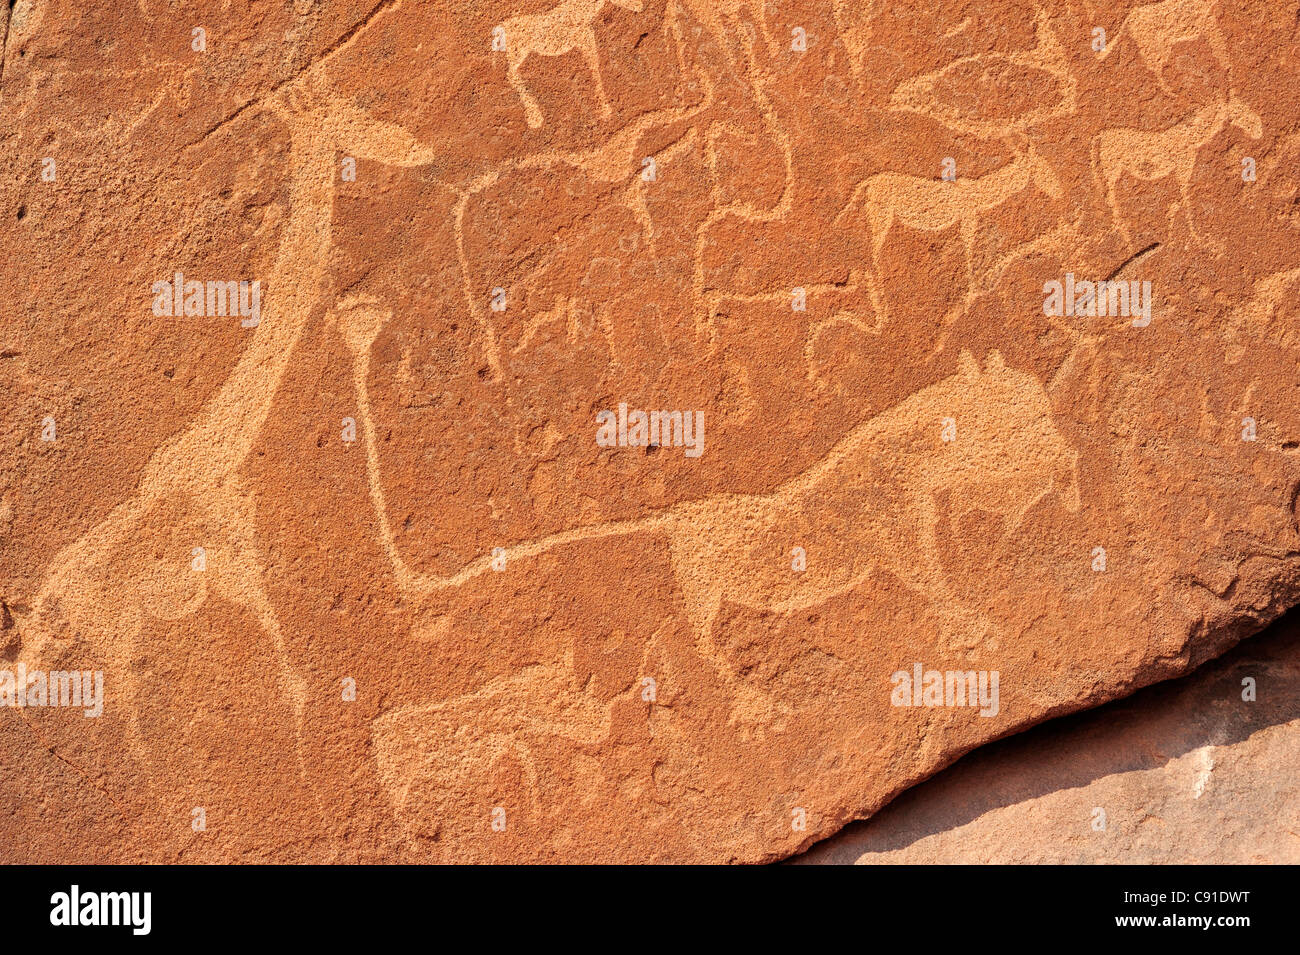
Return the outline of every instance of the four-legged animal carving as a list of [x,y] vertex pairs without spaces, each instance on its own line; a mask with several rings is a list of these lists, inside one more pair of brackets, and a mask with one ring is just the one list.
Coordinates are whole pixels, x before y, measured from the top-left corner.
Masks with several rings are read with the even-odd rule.
[[1224,102],[1207,105],[1189,118],[1167,129],[1151,131],[1124,128],[1103,130],[1093,142],[1093,174],[1099,185],[1104,184],[1107,201],[1114,215],[1116,226],[1126,242],[1130,241],[1130,231],[1116,207],[1114,192],[1119,179],[1126,173],[1138,179],[1152,181],[1173,174],[1179,186],[1181,211],[1193,236],[1204,241],[1195,228],[1190,212],[1191,199],[1190,187],[1199,148],[1219,134],[1228,125],[1233,125],[1252,138],[1262,137],[1262,123],[1259,115],[1233,95]]
[[[582,53],[592,73],[602,116],[610,116],[611,108],[604,88],[593,22],[607,0],[563,0],[560,4],[546,13],[517,15],[509,18],[495,29],[503,39],[507,56],[509,80],[521,99],[529,128],[539,128],[543,121],[540,108],[520,76],[520,69],[529,55],[559,56],[576,49]],[[618,6],[636,13],[642,10],[642,0],[608,0]]]

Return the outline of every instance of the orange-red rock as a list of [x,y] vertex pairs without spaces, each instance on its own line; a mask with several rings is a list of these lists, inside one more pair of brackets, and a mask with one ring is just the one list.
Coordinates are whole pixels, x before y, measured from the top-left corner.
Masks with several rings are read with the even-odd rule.
[[1131,698],[1038,727],[975,752],[935,778],[907,792],[867,822],[853,825],[794,860],[801,863],[1251,864],[1300,862],[1300,781],[1294,769],[1300,757],[1300,620],[1292,615],[1183,680],[1143,690]]
[[[293,5],[19,0],[8,13],[0,78],[0,396],[0,585],[3,668],[103,673],[103,715],[41,705],[2,710],[5,860],[543,860],[766,861],[803,849],[983,743],[1196,667],[1295,604],[1300,579],[1298,354],[1300,95],[1295,3],[1180,0],[1073,7],[1008,1],[886,4],[541,0],[527,4],[301,0]],[[892,705],[913,665],[999,677],[995,707]],[[1124,281],[1102,316],[1071,308],[1079,282]],[[636,412],[668,411],[668,447],[640,447]]]

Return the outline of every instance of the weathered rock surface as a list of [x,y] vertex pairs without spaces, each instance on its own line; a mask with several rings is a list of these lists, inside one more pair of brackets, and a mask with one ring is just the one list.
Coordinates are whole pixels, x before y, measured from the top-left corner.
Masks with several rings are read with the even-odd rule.
[[[47,706],[2,709],[0,857],[6,860],[772,860],[807,847],[984,743],[1199,666],[1296,603],[1300,581],[1300,338],[1293,304],[1300,287],[1300,37],[1295,0],[1079,4],[580,1],[441,5],[384,0],[241,4],[17,0],[8,13],[0,78],[0,405],[0,591],[5,669],[103,671],[104,714]],[[999,673],[996,714],[968,706],[896,706],[894,673],[921,670]],[[597,421],[622,407],[693,414],[670,447],[603,442]],[[1113,278],[1139,284],[1126,309],[1053,308],[1045,286]],[[258,282],[240,315],[185,284]]]
[[1145,689],[1129,699],[1055,721],[974,752],[935,778],[905,793],[867,822],[855,824],[794,860],[799,863],[1215,863],[1300,863],[1300,626],[1300,616],[1292,615],[1185,679]]

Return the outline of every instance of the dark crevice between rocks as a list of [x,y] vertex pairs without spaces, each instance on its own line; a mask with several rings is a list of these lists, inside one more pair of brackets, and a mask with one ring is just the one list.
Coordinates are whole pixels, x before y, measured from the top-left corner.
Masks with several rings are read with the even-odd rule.
[[[989,812],[1065,790],[1080,788],[1107,775],[1157,768],[1206,745],[1223,746],[1237,743],[1268,727],[1300,720],[1300,607],[1293,607],[1285,615],[1220,655],[1175,678],[1149,685],[1127,696],[1058,717],[977,747],[926,779],[902,790],[869,818],[854,822],[782,862],[811,861],[833,864],[850,864],[861,856],[904,848],[923,838],[963,826]],[[1208,713],[1213,702],[1237,703],[1213,726],[1179,718],[1180,701],[1199,687]],[[1110,738],[1139,733],[1145,727],[1173,744],[1154,752],[1123,745],[1106,745]],[[1243,702],[1241,679],[1247,675],[1256,678],[1256,702]],[[961,803],[943,796],[951,790],[982,795]],[[1031,766],[1033,771],[1009,779],[1006,765]]]

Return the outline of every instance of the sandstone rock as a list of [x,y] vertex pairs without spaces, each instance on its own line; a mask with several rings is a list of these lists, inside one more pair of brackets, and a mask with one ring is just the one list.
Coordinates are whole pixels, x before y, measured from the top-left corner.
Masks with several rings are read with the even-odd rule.
[[[0,711],[6,751],[0,854],[7,860],[551,860],[760,861],[785,857],[876,809],[978,745],[1195,668],[1296,603],[1300,564],[1296,293],[1300,286],[1296,3],[1101,3],[1091,12],[1006,0],[953,5],[546,0],[437,6],[381,0],[242,5],[17,0],[5,26],[0,194],[0,381],[5,401],[0,462],[0,595],[11,615],[5,667],[104,673],[104,715],[38,705]],[[994,707],[898,705],[896,673],[998,673]],[[1081,281],[1136,282],[1102,312],[1071,308]],[[667,411],[667,447],[642,447],[639,412]]]
[[907,792],[867,822],[853,825],[793,861],[800,863],[1092,863],[1185,864],[1295,863],[1300,860],[1300,779],[1293,768],[1300,763],[1300,618],[1294,614],[1183,680],[1143,690],[1129,699],[1050,723],[974,752],[935,778]]

